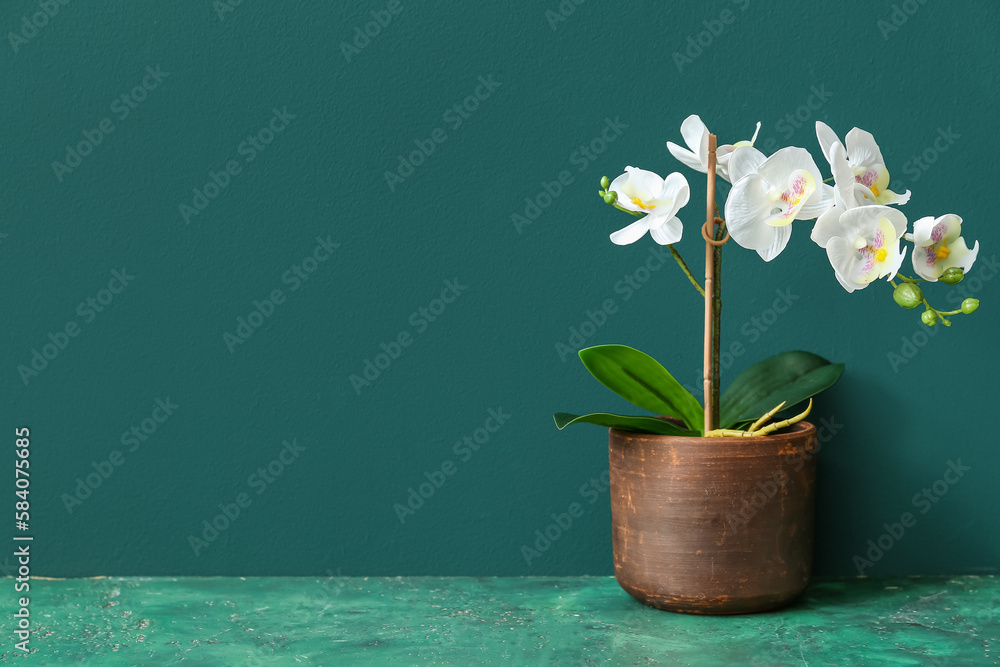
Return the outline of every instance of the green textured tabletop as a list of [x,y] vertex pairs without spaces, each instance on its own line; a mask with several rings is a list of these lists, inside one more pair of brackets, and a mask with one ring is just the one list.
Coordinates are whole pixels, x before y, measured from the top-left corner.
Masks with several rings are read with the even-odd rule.
[[705,617],[674,614],[644,607],[623,592],[612,577],[534,578],[112,578],[31,581],[32,656],[13,650],[15,624],[11,614],[3,613],[0,663],[32,665],[295,665],[431,664],[446,665],[500,664],[723,665],[836,665],[997,665],[1000,639],[1000,578],[963,576],[825,580],[814,583],[799,601],[779,612],[743,616]]

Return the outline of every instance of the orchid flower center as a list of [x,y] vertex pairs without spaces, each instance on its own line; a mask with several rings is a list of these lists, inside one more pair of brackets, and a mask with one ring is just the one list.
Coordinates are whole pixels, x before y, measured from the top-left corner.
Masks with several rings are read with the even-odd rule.
[[632,197],[631,203],[645,210],[651,210],[656,208],[656,204],[647,205],[638,197]]
[[941,260],[945,259],[951,254],[951,250],[947,246],[947,225],[941,221],[933,227],[931,233],[931,239],[934,243],[927,257],[928,264],[932,265]]
[[873,196],[877,199],[880,194],[880,190],[876,183],[879,178],[880,174],[879,170],[875,168],[870,169],[863,167],[854,167],[855,181],[867,187],[871,191]]
[[794,208],[807,194],[811,194],[811,179],[807,177],[809,175],[799,175],[791,180],[789,191],[780,193],[780,199],[788,204],[789,208]]
[[875,261],[880,263],[885,261],[888,255],[888,251],[883,247],[877,247],[870,244],[866,238],[862,237],[858,237],[855,241],[854,246],[856,250],[872,255]]
[[776,187],[770,190],[768,197],[774,205],[770,212],[771,218],[767,220],[767,224],[774,226],[781,226],[791,223],[798,213],[815,191],[815,180],[809,172],[804,170],[797,170],[791,174],[784,187]]

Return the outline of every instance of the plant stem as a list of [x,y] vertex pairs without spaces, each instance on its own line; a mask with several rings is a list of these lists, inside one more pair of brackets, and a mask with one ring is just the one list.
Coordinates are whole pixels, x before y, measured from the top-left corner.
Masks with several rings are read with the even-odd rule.
[[[712,368],[712,403],[713,407],[711,429],[719,428],[720,410],[720,380],[721,310],[722,306],[721,295],[721,281],[722,245],[716,245],[714,250],[713,309],[712,336],[713,355]],[[723,219],[719,225],[715,238],[718,242],[725,238],[726,232],[726,224]]]
[[[702,297],[706,296],[704,290],[694,277],[686,263],[672,244],[666,245],[681,269]],[[641,217],[645,214],[626,209],[615,203],[614,207],[619,210],[630,214],[636,217]]]
[[684,273],[702,297],[706,296],[704,290],[694,277],[687,265],[676,249],[671,245],[667,245],[671,253]]

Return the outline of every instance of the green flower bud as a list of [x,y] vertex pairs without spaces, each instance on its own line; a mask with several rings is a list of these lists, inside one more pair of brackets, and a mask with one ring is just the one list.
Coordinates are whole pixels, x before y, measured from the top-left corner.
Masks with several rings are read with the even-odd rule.
[[604,176],[605,177],[602,177],[600,182],[602,189],[603,187],[606,191],[609,186],[610,181],[609,181],[608,177]]
[[961,311],[965,314],[970,314],[977,310],[979,305],[978,299],[968,298],[962,301],[961,307]]
[[903,282],[896,287],[893,294],[893,297],[897,304],[904,308],[911,309],[916,307],[923,302],[923,294],[919,287],[911,283]]
[[603,197],[605,203],[610,205],[615,204],[617,200],[617,196],[615,192],[611,191],[604,194]]
[[940,279],[942,281],[950,285],[955,285],[962,281],[964,277],[964,272],[962,268],[958,267],[950,267],[944,271]]
[[934,326],[937,322],[938,318],[936,312],[929,310],[922,313],[921,318],[924,324],[930,327]]

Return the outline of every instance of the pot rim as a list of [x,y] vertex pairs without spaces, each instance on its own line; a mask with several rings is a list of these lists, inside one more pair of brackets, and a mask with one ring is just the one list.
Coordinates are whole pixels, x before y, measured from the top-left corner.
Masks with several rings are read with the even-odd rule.
[[[670,441],[699,442],[707,444],[736,444],[745,438],[731,436],[687,436],[641,433],[616,429],[612,427],[608,429],[610,437],[639,439],[666,442]],[[772,434],[764,436],[749,436],[745,439],[750,443],[766,444],[786,440],[791,437],[798,439],[807,438],[815,434],[817,430],[815,425],[810,422],[803,420]]]

